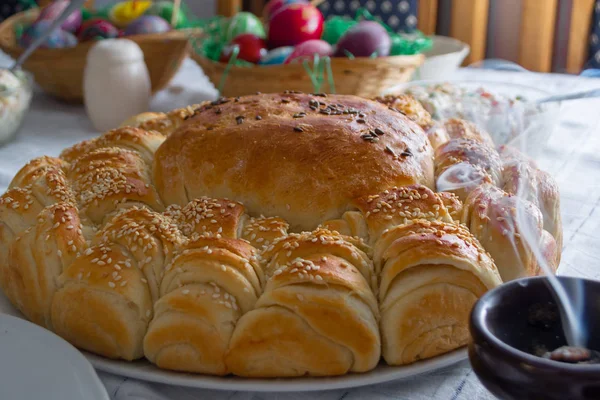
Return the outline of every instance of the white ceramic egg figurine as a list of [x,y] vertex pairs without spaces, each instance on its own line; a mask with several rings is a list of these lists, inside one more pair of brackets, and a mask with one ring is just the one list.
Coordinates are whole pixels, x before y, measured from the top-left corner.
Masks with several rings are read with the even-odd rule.
[[148,110],[151,93],[151,84],[148,70],[144,61],[144,56],[142,51],[136,43],[127,39],[109,39],[100,41],[88,51],[86,68],[84,74],[84,100],[87,113],[95,128],[101,132],[118,127],[120,123],[133,115],[141,113]]

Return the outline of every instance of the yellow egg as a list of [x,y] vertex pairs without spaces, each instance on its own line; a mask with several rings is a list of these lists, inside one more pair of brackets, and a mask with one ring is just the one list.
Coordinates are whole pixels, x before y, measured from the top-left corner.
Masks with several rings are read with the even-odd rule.
[[146,11],[152,5],[152,1],[128,1],[119,3],[111,8],[109,16],[111,22],[120,28],[126,27],[131,22],[143,15]]

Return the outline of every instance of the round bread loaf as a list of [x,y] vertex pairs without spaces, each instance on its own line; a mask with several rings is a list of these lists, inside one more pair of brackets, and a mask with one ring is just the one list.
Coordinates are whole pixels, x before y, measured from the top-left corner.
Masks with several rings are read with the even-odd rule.
[[396,186],[420,184],[433,188],[433,150],[422,128],[405,116],[379,103],[352,96],[330,95],[311,95],[287,92],[283,94],[256,95],[233,99],[223,99],[201,106],[177,131],[167,138],[156,154],[154,164],[154,181],[162,198],[166,204],[186,204],[189,200],[203,196],[235,199],[245,205],[250,214],[282,217],[290,223],[292,230],[313,229],[325,220],[339,217],[352,207],[354,199]]

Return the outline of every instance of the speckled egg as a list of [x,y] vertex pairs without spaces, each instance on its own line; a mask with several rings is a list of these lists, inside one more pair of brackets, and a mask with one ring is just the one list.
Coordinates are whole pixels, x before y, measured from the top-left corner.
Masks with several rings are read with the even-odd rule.
[[119,36],[119,30],[113,25],[109,22],[104,20],[98,19],[94,19],[88,21],[83,24],[78,34],[79,41],[85,41],[95,39],[102,39],[115,38]]
[[146,15],[137,19],[127,26],[124,31],[124,35],[127,36],[145,34],[151,34],[162,33],[170,31],[171,27],[169,23],[162,18],[156,16],[150,15]]
[[285,61],[294,50],[294,46],[288,46],[276,48],[270,51],[261,58],[259,64],[264,65],[279,65],[284,63]]
[[[49,36],[41,47],[44,48],[64,48],[76,46],[78,42],[76,37],[72,33],[58,29]],[[53,21],[46,20],[42,20],[31,25],[24,31],[19,41],[20,46],[27,47],[37,38],[43,35],[50,27]]]
[[[53,21],[59,17],[62,13],[68,6],[71,2],[68,0],[57,0],[41,10],[41,11],[36,22],[43,21]],[[82,22],[82,14],[81,10],[76,10],[67,17],[67,18],[61,25],[61,29],[71,32],[75,32],[80,26]]]
[[224,19],[221,23],[221,28],[224,35],[224,41],[229,42],[239,35],[248,33],[253,34],[261,38],[265,38],[266,35],[264,27],[260,19],[253,14],[248,12],[240,12],[230,18]]

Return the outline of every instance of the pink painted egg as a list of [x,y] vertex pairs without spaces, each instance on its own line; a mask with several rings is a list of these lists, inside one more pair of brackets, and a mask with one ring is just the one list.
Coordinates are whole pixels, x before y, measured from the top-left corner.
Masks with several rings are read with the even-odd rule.
[[302,43],[296,46],[294,50],[290,55],[285,62],[285,65],[295,61],[299,61],[304,59],[313,60],[316,53],[320,56],[328,56],[332,54],[333,50],[332,46],[328,43],[322,40],[310,40]]

